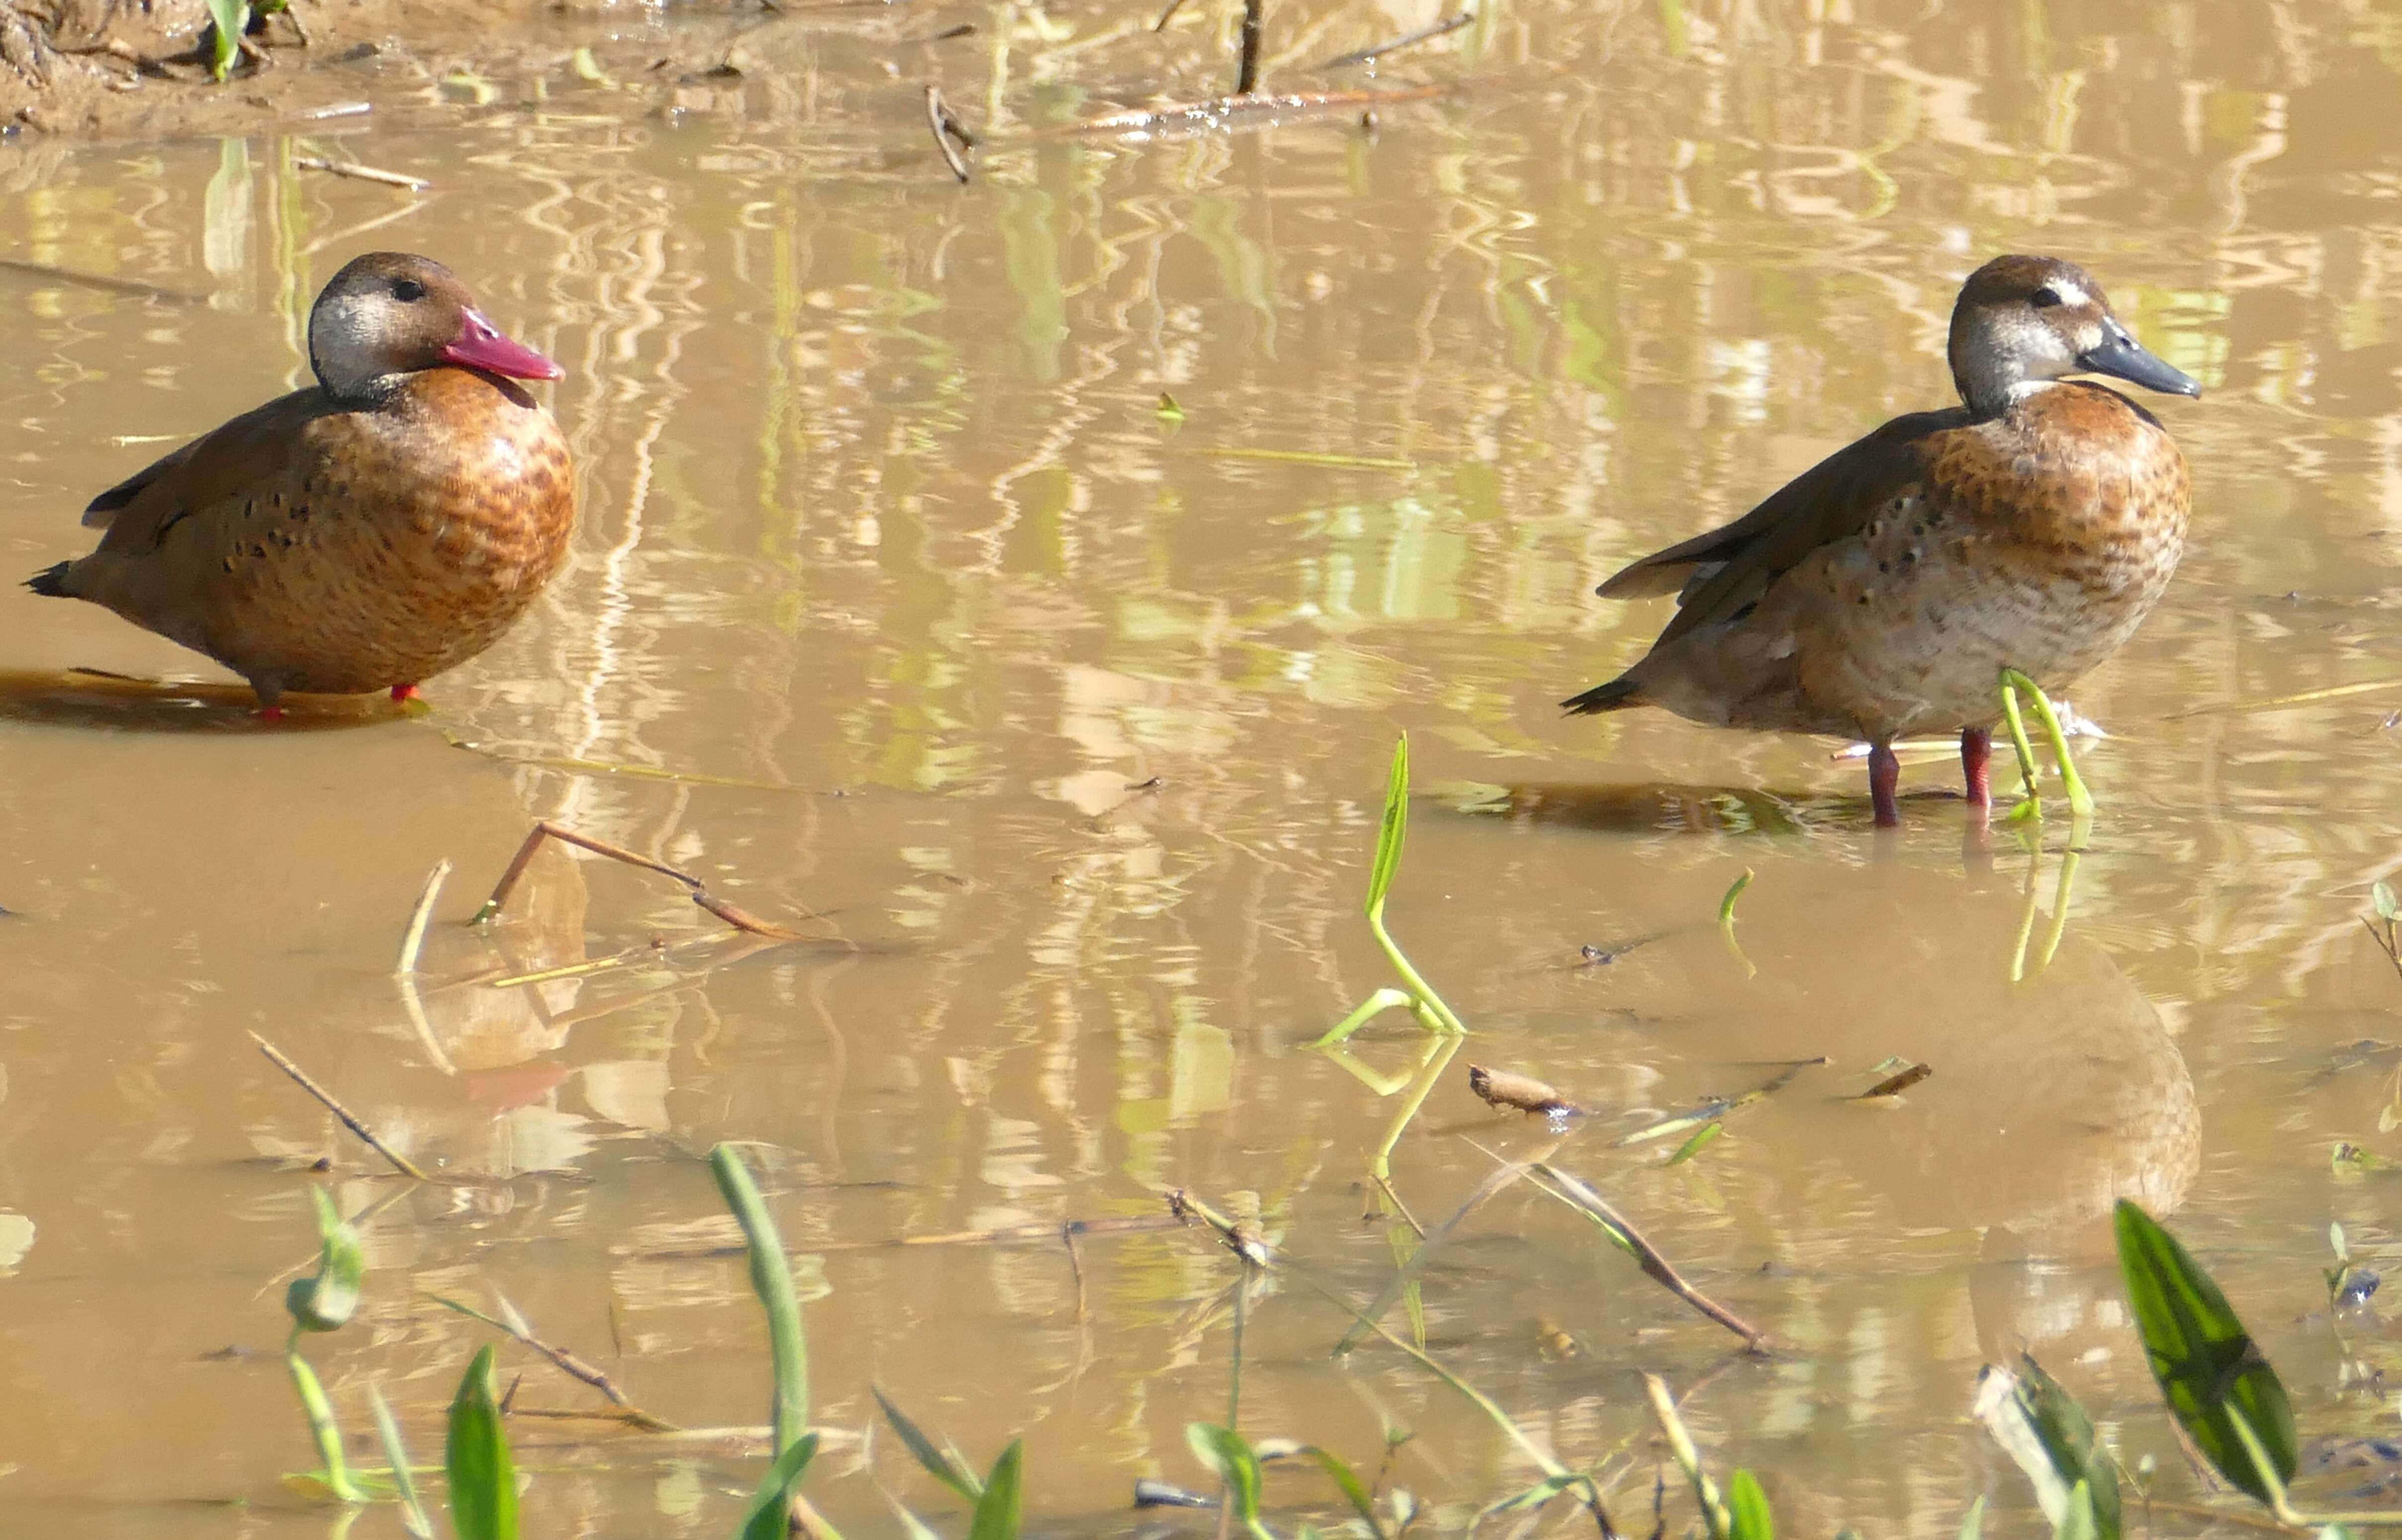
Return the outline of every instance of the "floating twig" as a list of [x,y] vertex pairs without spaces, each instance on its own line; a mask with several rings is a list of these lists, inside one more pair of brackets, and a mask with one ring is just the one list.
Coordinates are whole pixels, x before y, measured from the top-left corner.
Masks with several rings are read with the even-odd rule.
[[1598,1221],[1617,1243],[1636,1258],[1645,1273],[1700,1313],[1743,1339],[1753,1352],[1763,1352],[1768,1335],[1692,1287],[1665,1258],[1588,1184],[1547,1162],[1538,1162],[1529,1167],[1530,1173],[1553,1184],[1558,1196]]
[[1862,1101],[1898,1096],[1903,1092],[1931,1077],[1933,1071],[1928,1064],[1918,1062],[1910,1065],[1880,1080],[1855,1099]]
[[1645,1126],[1613,1140],[1613,1148],[1623,1148],[1685,1132],[1705,1123],[1718,1121],[1735,1109],[1760,1100],[1785,1088],[1805,1068],[1826,1065],[1829,1061],[1824,1056],[1789,1063],[1763,1085],[1733,1097],[1715,1097],[1692,1110]]
[[504,1298],[500,1301],[507,1318],[497,1318],[452,1298],[430,1293],[426,1297],[440,1305],[482,1323],[545,1357],[563,1372],[600,1393],[624,1414],[622,1420],[649,1433],[679,1432],[683,1430],[640,1409],[617,1387],[608,1374],[572,1351],[550,1344],[535,1335],[519,1312]]
[[370,182],[419,192],[431,191],[434,186],[431,180],[352,162],[335,160],[324,157],[296,156],[292,163],[298,169],[318,171],[341,177]]
[[948,168],[961,185],[970,182],[970,172],[959,149],[973,147],[974,141],[946,103],[938,87],[930,83],[923,89],[927,120],[938,149]]
[[621,862],[670,877],[686,887],[693,902],[738,930],[780,941],[797,941],[808,939],[797,932],[761,919],[731,903],[710,895],[701,878],[549,820],[537,822],[472,922],[476,925],[495,917],[545,839],[556,839]]
[[430,1180],[421,1169],[382,1141],[377,1134],[302,1070],[296,1063],[263,1037],[253,1031],[251,1035],[268,1059],[326,1108],[352,1133],[403,1174],[421,1183]]
[[1473,10],[1464,10],[1418,30],[1383,43],[1331,58],[1316,67],[1318,71],[1324,72],[1370,62],[1382,56],[1440,37],[1465,27],[1476,20]]
[[425,883],[404,934],[394,971],[395,977],[407,977],[417,972],[424,937],[432,913],[443,886],[452,870],[452,863],[446,858],[437,861]]
[[1236,97],[1249,97],[1254,94],[1258,84],[1263,39],[1264,0],[1245,0],[1240,36],[1240,51]]
[[1353,114],[1383,104],[1427,100],[1450,94],[1462,88],[1455,84],[1386,89],[1277,94],[1244,93],[1164,107],[1134,109],[1101,116],[1027,136],[1037,139],[1100,134],[1154,133],[1235,128],[1249,122],[1278,120],[1284,117]]

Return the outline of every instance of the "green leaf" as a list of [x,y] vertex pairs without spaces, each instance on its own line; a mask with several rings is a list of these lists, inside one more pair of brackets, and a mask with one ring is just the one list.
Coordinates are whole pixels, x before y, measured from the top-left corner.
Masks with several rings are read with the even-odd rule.
[[819,1446],[819,1436],[811,1432],[795,1440],[776,1458],[747,1506],[737,1532],[738,1540],[784,1540],[790,1527],[790,1498]]
[[789,1448],[807,1432],[808,1407],[806,1341],[791,1270],[779,1231],[742,1158],[734,1146],[723,1142],[712,1148],[710,1160],[720,1191],[744,1233],[753,1287],[767,1318],[773,1378],[770,1412],[779,1453]]
[[2080,1405],[2028,1354],[2022,1354],[2017,1373],[1989,1367],[1981,1378],[1974,1411],[2032,1481],[2045,1515],[2056,1527],[2066,1522],[2076,1490],[2082,1485],[2094,1540],[2119,1540],[2122,1520],[2117,1467]]
[[1164,391],[1160,394],[1155,413],[1162,420],[1172,423],[1180,423],[1185,419],[1185,412],[1173,395]]
[[983,1495],[983,1485],[952,1451],[937,1450],[931,1438],[877,1387],[871,1385],[871,1392],[892,1428],[923,1468],[965,1501],[973,1506]]
[[1371,1533],[1382,1540],[1384,1530],[1374,1512],[1373,1494],[1346,1462],[1330,1451],[1315,1446],[1307,1446],[1301,1451],[1316,1461],[1341,1491],[1345,1498],[1367,1526]]
[[1398,738],[1389,772],[1387,794],[1365,906],[1371,916],[1379,916],[1401,859],[1406,832],[1409,756],[1406,734]]
[[296,1342],[286,1353],[287,1368],[307,1417],[321,1463],[320,1476],[330,1493],[342,1502],[354,1503],[366,1500],[349,1476],[344,1457],[341,1435],[329,1401],[312,1368],[299,1353]]
[[493,1387],[493,1348],[488,1343],[478,1350],[461,1382],[449,1409],[446,1461],[452,1523],[460,1540],[518,1540],[517,1498],[513,1464]]
[[2397,901],[2395,891],[2388,883],[2379,880],[2373,884],[2371,893],[2373,907],[2379,918],[2391,922],[2402,917],[2402,901]]
[[239,54],[240,39],[248,27],[249,7],[243,0],[207,0],[213,24],[211,73],[214,79],[223,82]]
[[983,1481],[982,1494],[974,1509],[967,1540],[1016,1540],[1022,1524],[1022,1441],[1013,1441],[1001,1454]]
[[1692,1158],[1725,1132],[1723,1121],[1713,1121],[1705,1123],[1685,1141],[1664,1164],[1671,1166],[1679,1164]]
[[2153,1374],[2179,1423],[2223,1477],[2262,1503],[2272,1503],[2271,1488],[2249,1455],[2229,1414],[2239,1413],[2261,1445],[2277,1485],[2292,1479],[2297,1462],[2297,1433],[2292,1409],[2284,1386],[2212,1279],[2168,1232],[2133,1203],[2122,1199],[2117,1206],[2117,1233],[2122,1273]]
[[2054,1526],[2054,1540],[2097,1540],[2095,1509],[2091,1498],[2091,1489],[2082,1480],[2072,1489],[2064,1513]]
[[1973,1501],[1965,1514],[1959,1529],[1957,1540],[1981,1540],[1981,1529],[1985,1500],[1981,1493]]
[[1770,1505],[1756,1478],[1746,1469],[1737,1468],[1730,1481],[1727,1497],[1730,1520],[1730,1540],[1774,1540],[1774,1526]]
[[310,1189],[315,1205],[322,1248],[316,1275],[293,1281],[286,1290],[285,1306],[301,1331],[328,1332],[338,1328],[352,1317],[361,1296],[366,1267],[364,1247],[357,1231],[341,1219],[331,1195],[322,1186]]
[[415,1540],[435,1540],[435,1531],[424,1512],[405,1444],[395,1419],[379,1386],[371,1382],[366,1390],[380,1437],[392,1473],[401,1508],[403,1526]]
[[1262,1500],[1263,1479],[1257,1458],[1246,1440],[1237,1433],[1222,1426],[1198,1422],[1187,1425],[1187,1440],[1196,1456],[1221,1478],[1232,1500],[1235,1517],[1248,1526],[1258,1522]]
[[2348,1264],[2349,1255],[2346,1233],[2340,1221],[2332,1221],[2329,1227],[2329,1239],[2332,1251],[2339,1264]]
[[1756,877],[1752,869],[1746,867],[1726,891],[1721,900],[1718,911],[1718,922],[1722,929],[1732,929],[1737,900]]

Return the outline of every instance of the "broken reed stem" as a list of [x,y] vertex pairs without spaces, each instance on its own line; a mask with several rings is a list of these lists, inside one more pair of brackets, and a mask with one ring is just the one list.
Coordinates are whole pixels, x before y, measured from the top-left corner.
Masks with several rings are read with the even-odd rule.
[[1259,78],[1263,26],[1263,0],[1245,0],[1241,34],[1238,77],[1235,92],[1236,97],[1249,97],[1255,93]]
[[416,973],[424,938],[431,915],[442,887],[452,870],[452,864],[447,857],[437,862],[429,874],[404,934],[394,971],[395,977],[407,977]]
[[607,1373],[570,1350],[555,1346],[535,1336],[528,1327],[519,1322],[498,1319],[461,1301],[441,1295],[426,1294],[427,1299],[484,1324],[543,1356],[566,1374],[602,1394],[622,1414],[614,1419],[652,1433],[681,1432],[681,1428],[633,1405]]
[[1547,1162],[1533,1162],[1528,1170],[1554,1185],[1560,1197],[1601,1222],[1616,1240],[1635,1256],[1644,1272],[1701,1313],[1745,1340],[1747,1349],[1763,1354],[1768,1335],[1692,1287],[1654,1246],[1588,1184]]
[[1329,59],[1316,67],[1321,72],[1367,63],[1387,54],[1429,41],[1468,26],[1476,19],[1473,10],[1463,10],[1418,30],[1382,43]]
[[385,1143],[272,1043],[255,1032],[250,1034],[267,1058],[325,1107],[352,1133],[404,1175],[421,1183],[431,1180],[421,1170]]
[[352,162],[338,161],[321,157],[299,156],[294,158],[293,164],[298,169],[317,171],[342,177],[371,182],[418,192],[429,191],[435,186],[430,180]]
[[1673,1454],[1691,1483],[1710,1536],[1721,1540],[1730,1533],[1731,1521],[1722,1495],[1701,1463],[1697,1450],[1677,1411],[1663,1380],[1647,1372],[1643,1377],[1650,1407]]
[[970,180],[970,172],[959,153],[959,146],[972,146],[973,141],[948,108],[938,87],[929,83],[924,89],[924,101],[928,123],[942,158],[959,183],[965,186]]
[[545,839],[555,839],[624,863],[664,875],[685,886],[694,903],[738,930],[780,941],[807,940],[798,932],[757,918],[731,903],[710,895],[701,878],[547,819],[536,824],[470,924],[480,924],[496,916]]

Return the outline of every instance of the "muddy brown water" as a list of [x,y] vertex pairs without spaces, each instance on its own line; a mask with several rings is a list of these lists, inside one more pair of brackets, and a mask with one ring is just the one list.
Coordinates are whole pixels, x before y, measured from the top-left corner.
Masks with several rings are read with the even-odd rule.
[[[919,82],[1010,131],[1218,80],[1228,18],[1089,6],[797,16],[744,37],[741,78],[667,83],[650,61],[716,59],[748,18],[630,13],[575,72],[408,90],[369,127],[208,142],[0,147],[0,256],[158,286],[154,296],[0,268],[0,559],[26,572],[80,548],[81,502],[155,452],[297,379],[306,301],[345,256],[381,244],[436,254],[570,374],[550,396],[585,476],[574,564],[510,639],[430,689],[431,714],[260,731],[228,693],[147,694],[64,669],[214,681],[207,666],[94,610],[0,594],[0,1533],[319,1535],[342,1520],[278,1478],[311,1463],[280,1352],[282,1281],[311,1254],[310,1183],[374,1214],[362,1318],[308,1348],[354,1433],[380,1382],[423,1455],[480,1328],[426,1298],[507,1299],[660,1416],[697,1428],[764,1419],[765,1339],[739,1262],[683,1254],[729,1236],[699,1151],[753,1140],[808,1286],[815,1420],[835,1433],[810,1491],[855,1535],[893,1524],[878,1485],[954,1530],[959,1514],[875,1423],[872,1382],[982,1462],[1022,1435],[1038,1524],[1056,1533],[1200,1533],[1211,1520],[1131,1512],[1136,1477],[1203,1485],[1181,1430],[1227,1409],[1233,1263],[1198,1234],[887,1247],[890,1241],[1156,1214],[1168,1186],[1255,1214],[1292,1262],[1248,1311],[1241,1423],[1375,1462],[1385,1424],[1415,1432],[1390,1471],[1452,1527],[1536,1475],[1491,1423],[1389,1347],[1327,1354],[1394,1257],[1365,1162],[1397,1106],[1305,1045],[1387,977],[1358,914],[1387,752],[1407,730],[1421,784],[1391,923],[1475,1034],[1393,1156],[1396,1190],[1429,1224],[1536,1134],[1469,1097],[1468,1061],[1536,1072],[1601,1114],[1561,1149],[1697,1281],[1787,1345],[1763,1363],[1651,1286],[1574,1215],[1521,1187],[1469,1222],[1423,1281],[1428,1347],[1573,1464],[1645,1435],[1638,1370],[1668,1376],[1716,1463],[1761,1470],[1794,1533],[1949,1533],[1979,1492],[2012,1533],[2041,1528],[2023,1483],[1963,1416],[1979,1363],[2032,1345],[2176,1497],[2191,1494],[2119,1306],[2103,1217],[2121,1194],[2174,1216],[2285,1368],[2310,1433],[2384,1431],[2382,1335],[2315,1315],[2329,1219],[2379,1268],[2395,1260],[2393,1180],[2330,1175],[2336,1139],[2401,1159],[2386,1108],[2401,983],[2361,929],[2369,883],[2397,865],[2397,688],[2260,710],[2245,703],[2399,676],[2390,612],[2402,517],[2402,145],[2391,18],[2369,7],[1858,4],[1494,8],[1380,79],[1474,83],[1447,100],[1254,133],[1145,143],[995,138],[960,190],[924,138]],[[2087,261],[2141,336],[2209,392],[2158,406],[2195,466],[2195,544],[2161,611],[2074,702],[2115,735],[2084,757],[2102,801],[2048,968],[2066,822],[1975,852],[1955,801],[1913,800],[1898,846],[1871,840],[1857,772],[1819,741],[1712,734],[1658,716],[1563,722],[1552,704],[1636,655],[1663,614],[1589,597],[1617,563],[1727,516],[1884,416],[1948,399],[1940,328],[1960,274],[2006,248]],[[758,1467],[744,1451],[518,1419],[531,1535],[724,1534]],[[861,948],[740,949],[659,878],[551,855],[495,936],[460,927],[538,818],[682,865],[764,916],[821,914]],[[1690,1163],[1608,1147],[1625,1127],[1822,1056]],[[1278,6],[1272,77],[1429,19],[1404,7]],[[266,1034],[447,1184],[407,1192],[252,1048]],[[426,952],[421,1024],[390,975],[410,905],[438,859],[455,863]],[[435,180],[426,198],[295,169],[324,148]],[[512,1349],[519,1408],[591,1408],[593,1396]],[[1847,1103],[1896,1054],[1936,1072],[1895,1107]],[[1421,1040],[1393,1021],[1358,1039],[1363,1064],[1406,1069]],[[476,982],[641,951],[641,965],[502,989]],[[1623,1524],[1649,1525],[1649,1456],[1616,1491]],[[1709,922],[1742,869],[1738,957]],[[1324,1489],[1293,1473],[1271,1495],[1329,1518]]]

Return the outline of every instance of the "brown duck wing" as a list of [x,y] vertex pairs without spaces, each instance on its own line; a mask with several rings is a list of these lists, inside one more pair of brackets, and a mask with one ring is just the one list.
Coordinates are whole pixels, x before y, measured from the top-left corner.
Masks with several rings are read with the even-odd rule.
[[1932,458],[1931,437],[1973,421],[1965,407],[1901,416],[1835,453],[1780,488],[1738,520],[1638,560],[1609,578],[1595,591],[1604,598],[1631,598],[1681,591],[1678,612],[1660,636],[1661,644],[1701,626],[1729,618],[1756,601],[1774,580],[1822,546],[1862,530],[1884,502],[1923,475]]
[[175,521],[277,479],[286,468],[290,452],[308,422],[336,408],[318,389],[310,388],[283,396],[234,418],[205,435],[177,448],[94,498],[81,518],[84,526],[106,529],[99,549],[117,552],[155,550]]

